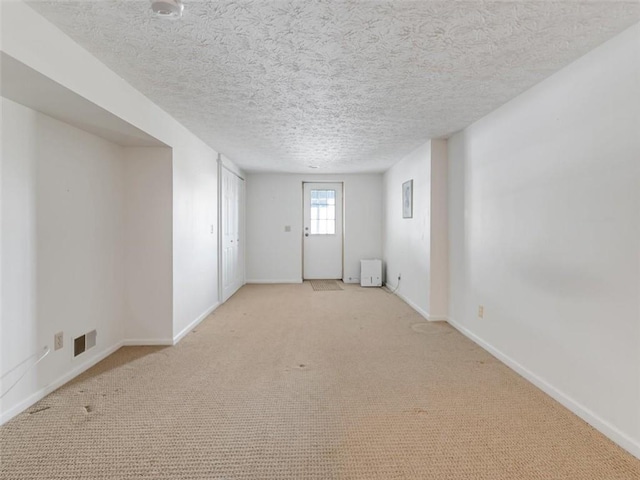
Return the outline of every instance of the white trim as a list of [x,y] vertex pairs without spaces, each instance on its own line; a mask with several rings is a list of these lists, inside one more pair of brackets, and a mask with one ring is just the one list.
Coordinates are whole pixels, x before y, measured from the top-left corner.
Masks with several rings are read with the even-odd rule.
[[463,326],[455,322],[453,319],[449,318],[447,322],[471,340],[483,348],[520,375],[588,423],[621,447],[639,459],[640,459],[640,442],[636,441],[589,409],[579,403],[544,380],[510,357],[491,345]]
[[245,181],[245,178],[231,168],[225,164],[220,153],[219,155],[218,153],[218,157],[221,167],[227,170],[227,171],[243,181]]
[[[422,309],[416,304],[398,291],[395,291],[394,294],[400,298],[428,321],[432,322],[441,321],[448,321],[448,317],[444,316],[437,316],[429,314],[428,312]],[[384,286],[391,291],[393,291],[398,287],[385,282]]]
[[429,320],[429,313],[424,310],[420,308],[420,307],[407,297],[399,292],[400,291],[396,291],[395,294],[397,296],[401,299],[411,307],[418,313],[427,320]]
[[137,339],[126,339],[122,342],[124,346],[170,346],[174,344],[173,339],[169,338],[170,339]]
[[210,307],[203,313],[188,325],[176,335],[173,338],[172,344],[175,345],[185,336],[192,330],[202,321],[216,309],[220,306],[220,302],[216,302],[213,306]]
[[0,417],[0,425],[5,423],[17,415],[21,413],[48,395],[93,366],[103,360],[123,346],[123,342],[121,341],[105,350],[101,353],[93,357],[82,363],[52,382],[32,394],[24,400],[8,410],[3,412]]
[[242,180],[246,182],[246,173],[228,158],[225,154],[219,153],[218,156],[219,162],[224,168],[228,170]]
[[302,278],[296,279],[250,279],[246,281],[246,284],[298,284],[302,283]]

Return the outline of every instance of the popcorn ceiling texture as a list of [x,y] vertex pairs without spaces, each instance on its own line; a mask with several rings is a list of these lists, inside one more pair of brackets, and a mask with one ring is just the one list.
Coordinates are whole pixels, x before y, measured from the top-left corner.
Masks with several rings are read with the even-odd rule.
[[65,1],[34,2],[29,4],[210,145],[249,171],[309,172],[308,164],[320,165],[323,173],[383,171],[428,139],[445,136],[462,129],[634,23],[640,20],[640,1],[370,1],[251,0],[185,1],[185,16],[177,22],[152,17],[149,0]]

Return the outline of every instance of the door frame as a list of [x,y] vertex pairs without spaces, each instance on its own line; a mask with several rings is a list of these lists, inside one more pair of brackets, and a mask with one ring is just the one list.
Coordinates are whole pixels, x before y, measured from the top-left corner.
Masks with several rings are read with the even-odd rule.
[[218,154],[217,159],[217,256],[218,300],[220,304],[224,303],[228,299],[224,299],[224,287],[223,283],[224,279],[223,272],[223,235],[222,212],[223,207],[222,198],[223,181],[222,177],[223,169],[235,176],[242,181],[243,188],[239,198],[239,204],[238,213],[239,215],[238,226],[240,241],[238,254],[241,265],[242,281],[243,286],[246,282],[246,262],[245,247],[246,217],[245,213],[246,207],[246,182],[245,178],[224,164],[221,154]]
[[301,210],[302,218],[301,241],[301,265],[302,281],[305,282],[304,261],[305,250],[304,233],[305,207],[305,184],[340,184],[342,189],[342,202],[341,209],[342,213],[341,244],[341,280],[344,280],[344,274],[345,240],[345,224],[346,214],[345,207],[346,203],[345,198],[345,181],[335,181],[325,180],[319,181],[303,180],[301,186],[301,197],[302,205]]

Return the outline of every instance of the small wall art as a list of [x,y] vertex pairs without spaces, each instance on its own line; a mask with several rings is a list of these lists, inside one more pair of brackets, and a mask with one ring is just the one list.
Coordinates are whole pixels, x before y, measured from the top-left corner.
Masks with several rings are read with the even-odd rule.
[[402,202],[403,218],[412,218],[413,214],[413,180],[409,180],[402,184]]

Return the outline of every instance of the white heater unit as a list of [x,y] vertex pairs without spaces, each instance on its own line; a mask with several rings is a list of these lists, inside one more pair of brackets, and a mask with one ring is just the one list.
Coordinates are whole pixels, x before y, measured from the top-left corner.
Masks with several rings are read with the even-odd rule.
[[360,285],[363,287],[382,287],[382,263],[380,259],[361,259],[361,266]]

